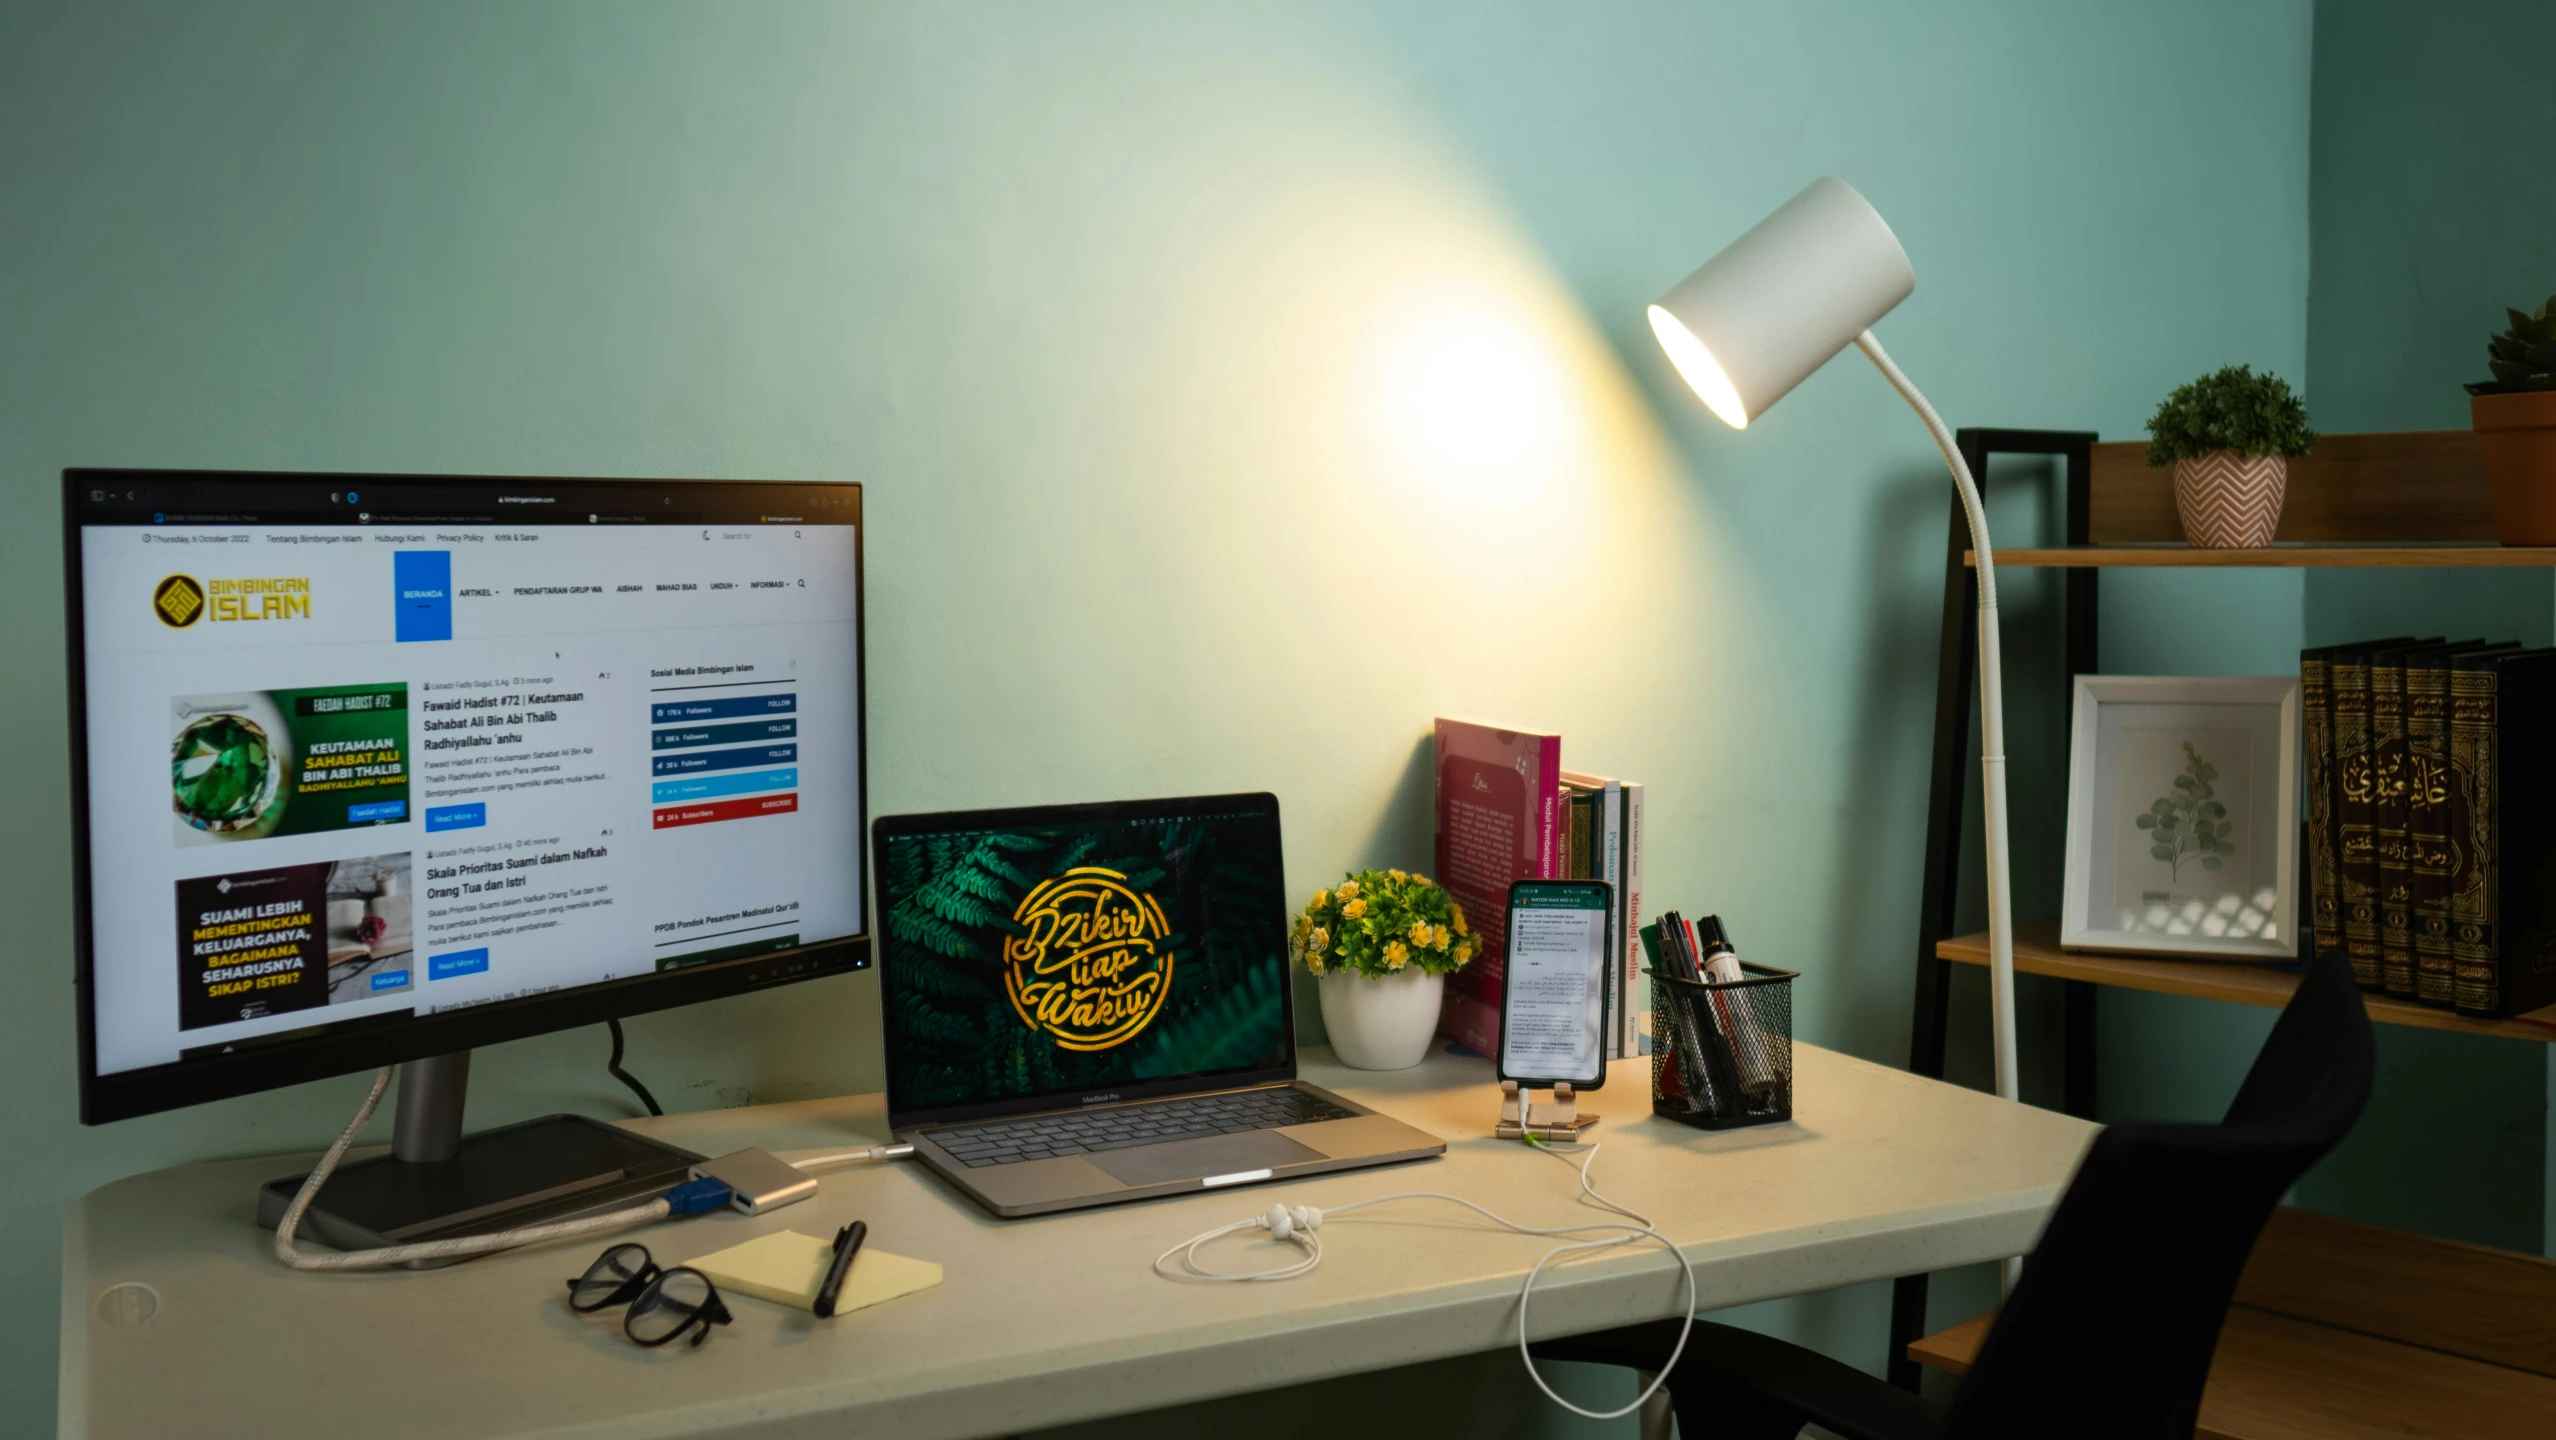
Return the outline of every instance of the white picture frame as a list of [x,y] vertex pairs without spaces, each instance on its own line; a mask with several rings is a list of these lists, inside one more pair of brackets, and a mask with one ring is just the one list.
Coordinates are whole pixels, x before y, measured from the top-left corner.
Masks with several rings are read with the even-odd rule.
[[2063,949],[2258,961],[2294,961],[2298,944],[2299,684],[2296,677],[2173,677],[2093,675],[2077,677],[2073,694],[2064,890],[2059,938]]

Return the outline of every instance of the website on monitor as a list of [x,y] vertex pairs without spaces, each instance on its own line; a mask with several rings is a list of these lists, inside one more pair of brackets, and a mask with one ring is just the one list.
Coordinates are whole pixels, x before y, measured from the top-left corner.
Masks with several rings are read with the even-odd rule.
[[796,947],[862,933],[856,542],[852,525],[89,525],[82,529],[96,1066],[100,1074],[155,1065],[323,1025],[441,1011]]

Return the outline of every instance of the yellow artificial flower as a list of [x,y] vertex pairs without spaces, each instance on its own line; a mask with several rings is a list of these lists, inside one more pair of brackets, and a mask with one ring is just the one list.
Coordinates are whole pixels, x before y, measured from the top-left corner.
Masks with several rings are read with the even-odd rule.
[[1306,943],[1308,954],[1319,956],[1325,952],[1330,938],[1327,929],[1317,926],[1311,930]]
[[1358,919],[1365,915],[1367,908],[1365,900],[1353,898],[1342,907],[1342,914],[1344,918],[1353,920]]
[[1337,888],[1338,895],[1345,901],[1355,899],[1361,890],[1357,881],[1353,879],[1345,879]]
[[1317,909],[1321,908],[1329,903],[1330,891],[1324,890],[1316,893],[1312,900],[1310,908]]
[[1406,873],[1398,869],[1388,869],[1387,874],[1393,879],[1399,881],[1407,878]]
[[1397,970],[1404,967],[1409,957],[1408,948],[1398,940],[1388,944],[1383,953],[1384,963],[1388,969]]
[[1470,935],[1467,919],[1461,907],[1450,902],[1452,928],[1458,936]]
[[1469,939],[1458,942],[1453,951],[1453,958],[1459,967],[1469,962],[1474,950],[1474,942]]
[[1305,963],[1309,972],[1317,976],[1324,974],[1326,969],[1318,955],[1308,954],[1305,958]]
[[1432,928],[1427,921],[1415,919],[1407,932],[1411,943],[1416,946],[1425,947],[1432,945]]
[[1435,947],[1443,949],[1448,946],[1450,937],[1448,928],[1442,924],[1434,927],[1432,941]]
[[1423,886],[1427,886],[1433,884],[1427,876],[1418,874],[1414,874],[1412,878],[1416,883]]

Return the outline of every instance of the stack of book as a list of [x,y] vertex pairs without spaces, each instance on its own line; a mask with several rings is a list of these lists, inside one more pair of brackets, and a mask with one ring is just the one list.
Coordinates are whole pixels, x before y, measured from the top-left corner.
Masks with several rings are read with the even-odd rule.
[[1441,717],[1435,723],[1435,876],[1465,913],[1481,948],[1474,961],[1449,978],[1441,1028],[1450,1038],[1485,1055],[1497,1054],[1505,964],[1507,887],[1517,879],[1600,879],[1610,883],[1609,952],[1618,962],[1608,966],[1606,1056],[1638,1054],[1649,1023],[1640,1006],[1643,788],[1640,784],[1561,768],[1560,737]]
[[2317,953],[2343,953],[2362,987],[2482,1017],[2500,1017],[2556,1003],[2556,752],[2540,741],[2556,718],[2556,650],[2404,636],[2301,652],[2310,836],[2311,927]]

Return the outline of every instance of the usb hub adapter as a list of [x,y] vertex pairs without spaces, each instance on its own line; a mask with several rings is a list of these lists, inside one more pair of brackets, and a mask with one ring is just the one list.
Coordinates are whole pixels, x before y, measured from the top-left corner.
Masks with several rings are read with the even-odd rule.
[[750,1147],[695,1164],[691,1169],[693,1177],[715,1179],[733,1189],[732,1207],[751,1215],[759,1215],[815,1196],[819,1181],[761,1148]]

